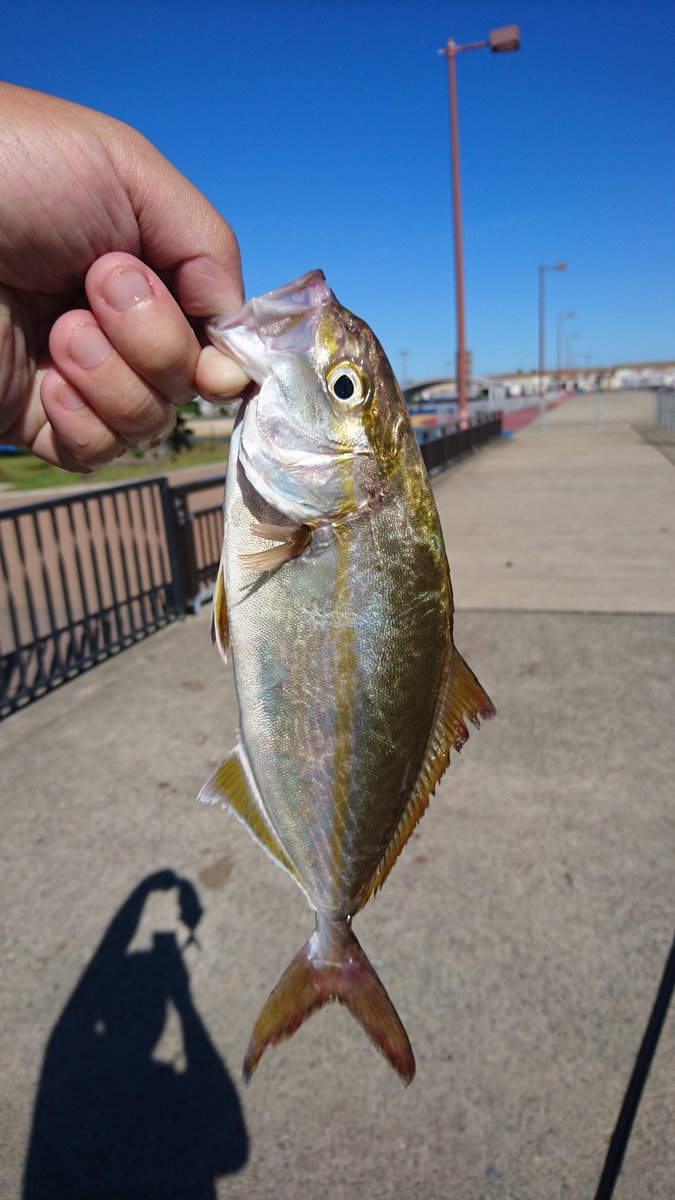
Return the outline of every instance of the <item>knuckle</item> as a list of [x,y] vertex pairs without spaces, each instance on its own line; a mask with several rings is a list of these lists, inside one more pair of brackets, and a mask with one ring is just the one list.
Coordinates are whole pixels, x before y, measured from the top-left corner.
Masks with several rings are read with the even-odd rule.
[[114,338],[119,356],[143,382],[146,388],[150,389],[162,399],[174,404],[186,403],[196,395],[194,379],[199,348],[195,338],[192,346],[192,333],[186,325],[185,330],[177,328],[173,322],[166,322],[166,328],[150,336],[143,337],[140,330],[136,330],[134,344],[124,345]]
[[170,431],[174,420],[173,412],[160,397],[146,389],[137,389],[134,393],[126,397],[124,403],[114,415],[113,422],[115,428],[123,437],[127,444],[140,448],[150,439]]
[[117,457],[124,448],[124,442],[121,436],[106,428],[99,422],[88,421],[85,427],[77,432],[71,432],[68,436],[60,432],[59,439],[65,456],[79,464],[77,469],[81,471],[90,471]]

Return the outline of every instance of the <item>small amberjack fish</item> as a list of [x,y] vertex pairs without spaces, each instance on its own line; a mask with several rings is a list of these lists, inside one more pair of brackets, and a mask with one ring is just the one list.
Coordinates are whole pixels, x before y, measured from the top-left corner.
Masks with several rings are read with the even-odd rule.
[[389,362],[369,327],[339,304],[319,270],[248,303],[238,315],[209,322],[209,337],[242,365],[256,384],[242,405],[232,438],[226,481],[224,546],[214,601],[214,636],[224,656],[231,641],[240,714],[238,744],[202,789],[201,800],[229,807],[268,854],[297,882],[315,915],[316,928],[279,980],[255,1023],[243,1070],[248,1081],[266,1047],[292,1035],[310,1014],[332,1000],[345,1005],[407,1084],[414,1078],[415,1060],[406,1032],[386,992],[351,929],[352,919],[384,881],[426,808],[454,748],[459,749],[468,736],[467,723],[494,715],[494,706],[453,645],[451,583],[439,519],[418,444]]

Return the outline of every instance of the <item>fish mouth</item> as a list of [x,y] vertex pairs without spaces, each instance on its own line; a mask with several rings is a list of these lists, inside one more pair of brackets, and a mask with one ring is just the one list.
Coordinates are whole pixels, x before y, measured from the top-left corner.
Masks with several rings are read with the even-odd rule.
[[206,334],[214,344],[236,359],[257,383],[262,383],[270,369],[268,356],[270,352],[305,352],[311,349],[322,310],[328,305],[336,303],[334,294],[326,282],[323,270],[315,269],[303,275],[293,282],[248,301],[238,312],[211,319],[205,323]]
[[331,302],[336,298],[327,283],[323,269],[314,269],[302,275],[298,279],[253,299],[243,306],[242,313],[250,306],[254,306],[260,311],[276,312],[281,319],[286,312],[289,317],[311,311],[322,303]]

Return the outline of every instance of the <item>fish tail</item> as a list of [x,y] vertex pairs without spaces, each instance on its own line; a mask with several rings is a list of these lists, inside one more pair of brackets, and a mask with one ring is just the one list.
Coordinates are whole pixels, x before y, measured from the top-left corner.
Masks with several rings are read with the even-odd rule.
[[385,989],[351,929],[348,918],[337,920],[318,914],[315,932],[290,963],[268,998],[256,1022],[243,1065],[244,1080],[248,1082],[266,1048],[292,1036],[310,1015],[328,1003],[336,1001],[348,1008],[371,1040],[402,1078],[407,1087],[415,1075],[414,1055],[403,1025]]

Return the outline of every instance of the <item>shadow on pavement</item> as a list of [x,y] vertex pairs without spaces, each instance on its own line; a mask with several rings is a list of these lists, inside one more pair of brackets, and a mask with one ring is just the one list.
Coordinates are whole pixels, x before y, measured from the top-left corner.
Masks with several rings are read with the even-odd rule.
[[675,988],[675,942],[674,938],[666,963],[657,994],[640,1047],[609,1146],[603,1170],[594,1200],[611,1200],[631,1134],[633,1124]]
[[[167,869],[143,880],[117,913],[52,1032],[46,1051],[36,1103],[24,1177],[24,1200],[214,1200],[216,1178],[244,1167],[248,1154],[248,1138],[237,1092],[194,1006],[188,976],[175,932],[154,932],[149,949],[130,950],[150,895],[177,889],[181,920],[193,933],[203,913],[193,885]],[[170,1015],[181,1050],[170,1063],[156,1059]]]

